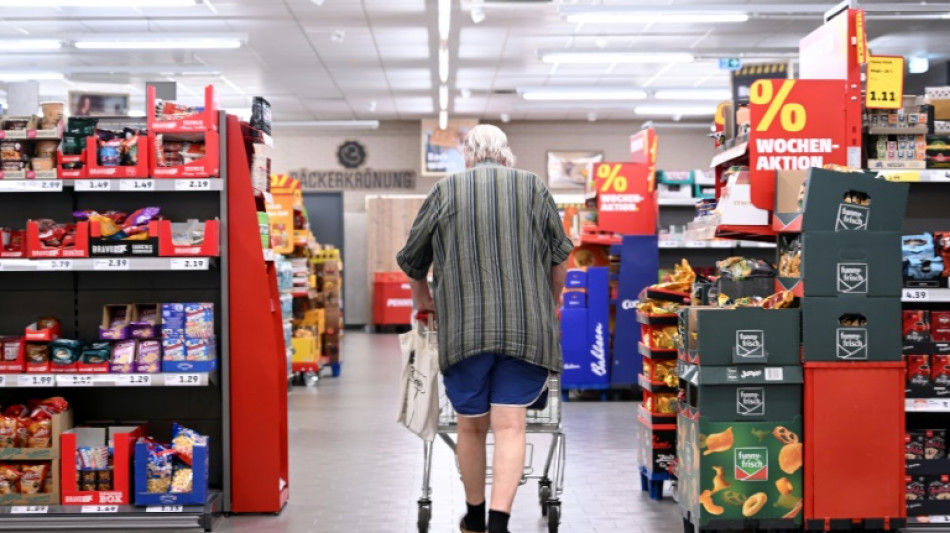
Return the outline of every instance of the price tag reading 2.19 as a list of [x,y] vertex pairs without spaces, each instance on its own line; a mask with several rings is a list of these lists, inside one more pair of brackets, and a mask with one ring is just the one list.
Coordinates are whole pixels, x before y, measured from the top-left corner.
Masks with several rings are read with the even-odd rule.
[[172,258],[170,261],[170,270],[208,270],[208,258],[193,257],[195,258]]

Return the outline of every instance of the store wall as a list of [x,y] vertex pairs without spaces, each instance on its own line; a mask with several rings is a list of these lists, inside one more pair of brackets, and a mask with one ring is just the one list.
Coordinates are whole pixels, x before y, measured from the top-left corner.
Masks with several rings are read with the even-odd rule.
[[[368,273],[365,266],[366,230],[365,199],[367,195],[384,194],[426,194],[438,178],[421,177],[420,123],[416,121],[383,122],[378,130],[345,132],[319,132],[308,130],[276,132],[273,172],[283,173],[304,168],[315,170],[333,170],[341,168],[336,158],[337,148],[347,140],[357,140],[366,148],[367,156],[364,168],[379,170],[414,170],[417,175],[415,190],[402,189],[344,192],[345,230],[345,299],[346,319],[348,324],[365,324],[371,321],[371,306],[366,289]],[[639,124],[632,122],[563,122],[538,121],[498,125],[509,135],[509,142],[518,160],[518,166],[545,177],[547,150],[602,150],[608,160],[625,161],[629,159],[629,136],[639,129]],[[659,128],[658,168],[675,169],[707,168],[712,154],[712,141],[706,136],[708,131],[701,128]]]

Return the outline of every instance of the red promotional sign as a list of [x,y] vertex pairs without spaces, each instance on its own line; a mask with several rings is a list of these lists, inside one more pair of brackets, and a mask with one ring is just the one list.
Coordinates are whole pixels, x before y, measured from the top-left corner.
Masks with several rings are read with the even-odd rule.
[[599,230],[628,235],[655,235],[657,226],[657,200],[654,181],[656,173],[646,164],[624,163],[599,163],[594,165],[595,182],[598,192]]
[[775,172],[782,170],[799,170],[831,164],[847,165],[847,133],[845,113],[847,98],[844,80],[786,80],[764,79],[754,83],[751,88],[750,106],[752,130],[750,145],[750,181],[752,185],[752,203],[759,208],[772,210],[774,206]]
[[657,148],[658,144],[656,131],[653,129],[646,129],[633,134],[630,139],[631,162],[645,164],[651,166],[655,166],[657,157]]

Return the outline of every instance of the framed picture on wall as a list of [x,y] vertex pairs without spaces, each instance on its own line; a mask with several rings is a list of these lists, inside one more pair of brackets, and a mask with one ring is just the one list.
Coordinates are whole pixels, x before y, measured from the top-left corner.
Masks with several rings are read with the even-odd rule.
[[465,171],[465,162],[462,150],[462,143],[468,132],[478,124],[478,119],[462,119],[460,120],[450,120],[444,130],[439,128],[438,120],[421,120],[422,166],[422,176],[440,176]]
[[130,94],[116,93],[106,93],[75,91],[69,91],[68,98],[70,116],[128,116]]
[[550,189],[584,189],[592,171],[593,164],[605,161],[603,151],[588,150],[590,151],[547,151],[547,171],[548,185]]

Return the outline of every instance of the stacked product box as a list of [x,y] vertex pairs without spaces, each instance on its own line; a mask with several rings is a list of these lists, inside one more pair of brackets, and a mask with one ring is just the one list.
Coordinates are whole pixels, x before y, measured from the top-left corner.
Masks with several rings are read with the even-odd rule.
[[316,263],[318,294],[318,305],[323,305],[326,328],[322,336],[322,354],[332,363],[340,363],[340,346],[343,321],[342,314],[342,277],[341,272],[342,266],[340,261],[337,257],[320,258]]
[[214,305],[210,303],[167,303],[162,305],[162,372],[210,372],[216,368],[216,348],[214,314]]
[[[889,182],[867,172],[842,172],[816,168],[805,172],[778,172],[774,227],[779,233],[779,286],[801,295],[804,373],[804,430],[808,438],[805,449],[805,527],[822,529],[827,524],[862,523],[867,527],[883,522],[898,527],[905,516],[903,488],[904,463],[900,454],[903,444],[904,367],[901,351],[901,228],[909,190],[906,184]],[[859,432],[871,432],[880,437],[856,450],[846,444]],[[846,402],[841,391],[849,391]],[[883,481],[868,484],[870,478]]]
[[800,529],[805,487],[803,472],[802,371],[800,356],[800,313],[798,309],[728,308],[693,306],[681,310],[679,329],[683,340],[679,347],[678,375],[681,392],[677,420],[677,470],[680,504],[686,520],[699,530],[740,530],[753,525],[759,530]]
[[562,378],[562,389],[606,389],[609,385],[609,304],[608,271],[607,267],[592,267],[585,270],[572,270],[568,272],[563,295],[563,306],[561,310],[561,338],[564,367]]

